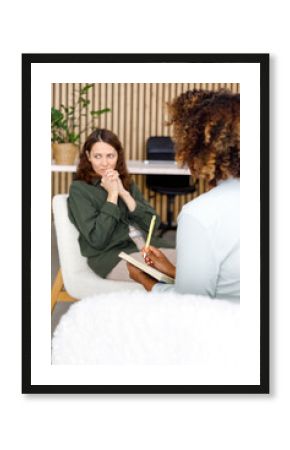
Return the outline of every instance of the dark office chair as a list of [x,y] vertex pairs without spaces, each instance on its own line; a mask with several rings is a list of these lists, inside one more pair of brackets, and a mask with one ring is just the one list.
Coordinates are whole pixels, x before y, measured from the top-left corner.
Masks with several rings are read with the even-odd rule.
[[[146,180],[147,189],[167,196],[167,223],[161,223],[159,236],[162,236],[167,230],[176,230],[176,225],[173,225],[173,220],[174,200],[176,195],[184,195],[195,191],[195,187],[190,184],[190,177],[187,175],[147,175]],[[147,155],[147,159],[152,161],[161,160],[174,160],[175,158],[174,143],[170,137],[160,136],[148,138],[146,147]]]

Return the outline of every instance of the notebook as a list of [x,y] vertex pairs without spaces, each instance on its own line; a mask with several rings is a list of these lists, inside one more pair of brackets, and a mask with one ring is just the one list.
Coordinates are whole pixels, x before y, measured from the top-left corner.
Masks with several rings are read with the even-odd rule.
[[124,252],[121,252],[118,256],[151,276],[157,280],[161,282],[169,284],[173,284],[175,283],[175,279],[170,277],[169,276],[146,264],[136,260],[136,259],[129,255]]

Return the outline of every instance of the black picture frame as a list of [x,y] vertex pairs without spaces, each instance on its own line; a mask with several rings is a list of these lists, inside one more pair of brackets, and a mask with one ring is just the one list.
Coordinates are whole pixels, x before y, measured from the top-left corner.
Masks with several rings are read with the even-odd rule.
[[[269,58],[269,54],[230,53],[226,54],[22,54],[22,61],[22,393],[39,393],[111,394],[232,394],[269,393]],[[260,150],[260,182],[260,328],[260,383],[256,385],[133,385],[33,385],[31,381],[31,138],[31,66],[35,63],[45,64],[50,63],[113,63],[121,64],[134,63],[144,64],[149,63],[231,63],[258,64],[260,69]]]

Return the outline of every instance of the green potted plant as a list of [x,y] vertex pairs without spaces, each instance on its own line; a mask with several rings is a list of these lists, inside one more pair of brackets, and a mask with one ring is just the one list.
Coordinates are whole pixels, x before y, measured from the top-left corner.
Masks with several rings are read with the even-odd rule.
[[[93,86],[93,84],[86,84],[79,92],[79,94],[73,105],[67,106],[61,104],[59,109],[51,106],[51,137],[53,156],[56,164],[74,164],[78,151],[78,146],[81,134],[94,125],[94,120],[100,116],[100,115],[111,111],[109,108],[98,110],[89,110],[90,101],[87,97],[87,93]],[[91,121],[84,130],[80,130],[79,118],[82,116],[86,116],[90,115]]]

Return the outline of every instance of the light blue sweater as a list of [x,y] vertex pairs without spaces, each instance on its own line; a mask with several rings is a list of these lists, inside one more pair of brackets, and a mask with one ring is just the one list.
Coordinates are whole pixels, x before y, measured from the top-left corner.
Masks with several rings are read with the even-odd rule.
[[221,182],[213,189],[188,203],[183,207],[178,219],[176,281],[175,285],[166,285],[159,283],[154,286],[153,291],[162,291],[175,290],[180,293],[200,294],[216,298],[229,298],[239,300],[240,294],[240,180],[232,178]]

